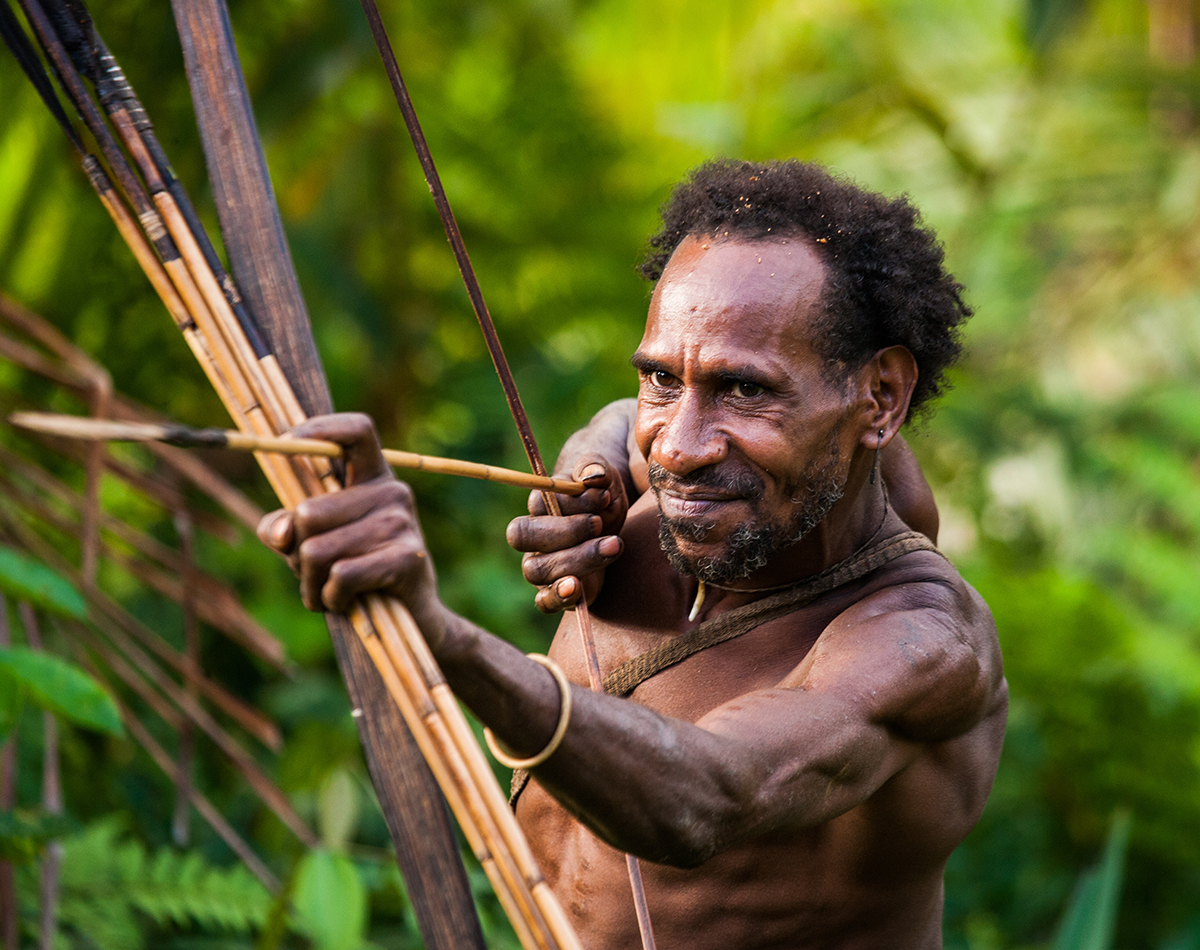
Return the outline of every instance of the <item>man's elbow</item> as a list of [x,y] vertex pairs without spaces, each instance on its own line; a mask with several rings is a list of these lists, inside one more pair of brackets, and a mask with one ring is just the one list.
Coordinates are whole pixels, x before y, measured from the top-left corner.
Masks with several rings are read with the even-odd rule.
[[698,867],[736,843],[750,807],[749,803],[723,789],[710,789],[708,794],[697,794],[695,787],[686,798],[679,796],[655,809],[657,816],[646,829],[643,840],[628,850],[647,860],[686,870]]

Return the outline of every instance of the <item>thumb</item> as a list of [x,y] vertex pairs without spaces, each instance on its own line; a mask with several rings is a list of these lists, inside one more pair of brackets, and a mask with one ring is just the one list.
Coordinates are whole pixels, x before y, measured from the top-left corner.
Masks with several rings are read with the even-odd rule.
[[284,508],[264,515],[257,526],[256,533],[262,543],[282,554],[288,554],[293,546],[295,537],[294,523],[290,512]]
[[599,488],[608,486],[612,478],[612,470],[603,456],[596,454],[585,454],[576,461],[572,473],[573,480],[582,482],[589,488]]

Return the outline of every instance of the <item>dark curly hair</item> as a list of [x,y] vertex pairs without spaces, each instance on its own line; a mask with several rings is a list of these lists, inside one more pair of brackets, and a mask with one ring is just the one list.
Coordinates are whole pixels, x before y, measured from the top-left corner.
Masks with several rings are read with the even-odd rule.
[[920,371],[909,409],[909,417],[948,387],[943,374],[961,353],[959,327],[973,312],[962,298],[963,287],[944,269],[944,253],[933,232],[921,226],[919,211],[904,197],[892,199],[867,191],[814,165],[793,160],[759,163],[718,159],[700,166],[674,190],[662,209],[663,228],[652,237],[640,273],[650,281],[657,281],[676,247],[689,235],[734,236],[751,241],[799,235],[811,240],[824,260],[828,276],[823,293],[825,319],[818,335],[818,351],[844,374],[859,368],[879,349],[896,344],[905,346],[914,356]]

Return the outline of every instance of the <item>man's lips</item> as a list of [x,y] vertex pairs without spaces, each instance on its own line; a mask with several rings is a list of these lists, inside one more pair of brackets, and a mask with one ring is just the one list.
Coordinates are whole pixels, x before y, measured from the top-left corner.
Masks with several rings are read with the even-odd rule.
[[710,519],[725,507],[734,503],[745,501],[743,496],[708,490],[681,490],[662,487],[655,487],[659,508],[663,515],[669,519],[686,520],[695,520]]

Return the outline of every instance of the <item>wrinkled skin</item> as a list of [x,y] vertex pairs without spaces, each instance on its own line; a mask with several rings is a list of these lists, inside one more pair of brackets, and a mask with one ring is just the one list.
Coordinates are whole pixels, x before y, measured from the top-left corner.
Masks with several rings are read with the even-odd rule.
[[[546,876],[587,948],[639,946],[621,850],[640,855],[659,946],[696,948],[939,948],[944,861],[976,822],[994,780],[1008,700],[993,622],[979,596],[935,553],[918,551],[645,681],[627,701],[574,688],[572,721],[560,748],[538,769],[517,810]],[[564,452],[591,487],[559,519],[533,515],[510,525],[509,540],[526,551],[526,575],[549,586],[538,595],[543,610],[584,594],[592,600],[595,639],[605,671],[695,625],[687,619],[698,582],[671,565],[659,545],[660,507],[677,526],[676,544],[684,561],[720,557],[742,524],[789,524],[817,468],[837,480],[842,496],[803,539],[778,550],[750,575],[709,591],[699,621],[758,599],[758,589],[800,580],[845,558],[870,541],[907,529],[869,472],[877,448],[906,518],[937,532],[923,480],[903,447],[892,449],[916,379],[915,362],[903,347],[887,347],[856,371],[833,378],[811,343],[825,269],[814,248],[800,239],[745,242],[689,238],[679,246],[655,292],[635,362],[641,382],[633,432],[614,409]],[[259,533],[297,569],[306,604],[338,609],[359,591],[382,589],[408,602],[456,694],[519,756],[533,755],[547,742],[559,717],[558,689],[550,673],[442,605],[409,493],[396,485],[378,460],[375,434],[360,417],[328,417],[298,430],[348,445],[351,490],[266,517]],[[574,683],[587,683],[574,617],[567,615],[550,651]],[[656,467],[656,490],[646,491],[644,463]]]

